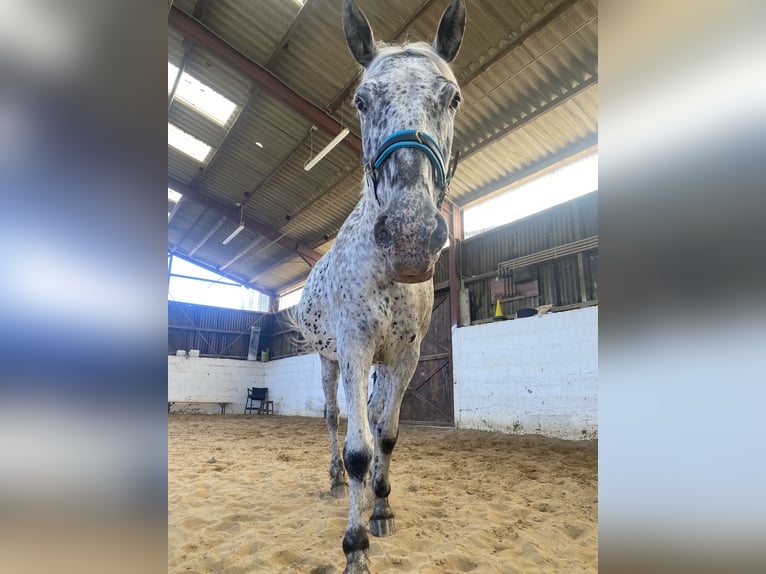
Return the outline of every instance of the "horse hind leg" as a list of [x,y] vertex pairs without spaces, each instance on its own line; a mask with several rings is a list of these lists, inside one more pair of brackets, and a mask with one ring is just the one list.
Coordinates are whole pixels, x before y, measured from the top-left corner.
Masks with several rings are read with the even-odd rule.
[[399,435],[399,417],[403,396],[417,365],[418,355],[415,351],[402,356],[395,368],[379,367],[369,407],[369,421],[374,440],[374,453],[372,469],[372,486],[375,497],[374,507],[369,523],[370,533],[377,537],[385,537],[395,533],[395,525],[394,514],[390,507],[388,500],[391,489],[389,478],[389,471],[391,456]]
[[336,498],[341,498],[348,495],[348,486],[343,459],[339,448],[338,437],[338,408],[337,395],[339,368],[337,362],[321,357],[321,368],[322,382],[325,399],[325,409],[324,413],[326,425],[330,436],[331,458],[330,468],[331,486],[331,495]]

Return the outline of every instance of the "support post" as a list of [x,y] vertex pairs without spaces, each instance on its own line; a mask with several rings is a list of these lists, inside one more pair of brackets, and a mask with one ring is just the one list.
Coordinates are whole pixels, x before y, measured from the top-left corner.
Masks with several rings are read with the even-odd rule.
[[450,202],[449,205],[450,212],[449,225],[450,230],[449,263],[449,282],[450,314],[451,328],[455,328],[458,323],[458,311],[459,292],[461,285],[458,274],[457,266],[458,254],[458,242],[463,240],[463,212],[461,208]]

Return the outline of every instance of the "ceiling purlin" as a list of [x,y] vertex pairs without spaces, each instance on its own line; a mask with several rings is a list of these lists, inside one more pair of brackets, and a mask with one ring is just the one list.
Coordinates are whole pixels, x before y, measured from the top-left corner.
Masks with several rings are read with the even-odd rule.
[[269,275],[273,269],[277,268],[285,264],[295,257],[293,254],[288,256],[279,258],[275,261],[271,261],[264,264],[255,269],[255,274],[252,276],[251,281],[256,282],[265,276]]
[[203,238],[203,239],[196,244],[189,252],[189,256],[193,256],[215,233],[223,224],[227,218],[223,215],[212,228],[208,232]]
[[[175,253],[178,247],[178,246],[182,245],[199,223],[207,212],[202,205],[203,209],[199,213],[194,222],[189,226],[187,230],[182,237],[176,244],[173,248],[171,252]],[[184,197],[180,197],[178,204],[180,205],[181,201],[185,201]],[[192,200],[185,200],[190,201]]]
[[263,237],[258,237],[257,239],[250,243],[250,245],[245,248],[238,253],[231,259],[225,263],[219,268],[222,270],[224,270],[237,261],[249,253],[254,248],[262,243],[264,239]]
[[[308,132],[288,153],[283,160],[278,163],[267,176],[250,191],[243,194],[242,202],[244,203],[251,198],[255,197],[257,193],[261,188],[269,183],[269,182],[290,159],[296,153],[304,146],[307,139],[309,139],[311,131]],[[277,229],[281,232],[281,228]]]
[[232,122],[227,130],[218,146],[214,147],[212,155],[206,164],[200,168],[192,179],[190,184],[193,188],[198,185],[202,178],[208,171],[215,161],[215,160],[230,138],[233,135],[240,129],[242,124],[240,120],[246,117],[252,107],[260,94],[260,90],[254,89],[248,98],[244,106],[242,106],[237,116]]
[[[334,181],[330,183],[324,191],[318,194],[305,205],[299,209],[296,213],[292,214],[290,220],[280,227],[279,230],[281,232],[292,225],[302,216],[308,213],[308,212],[316,203],[318,201],[322,199],[332,190],[337,186],[344,182],[347,178],[355,174],[361,169],[361,165],[357,165],[347,171],[343,171],[339,177]],[[319,245],[324,243],[332,238],[332,236],[327,236]]]
[[265,65],[266,69],[272,69],[283,55],[285,47],[288,43],[298,25],[313,11],[315,0],[306,0],[301,9],[296,14],[290,23],[287,30],[274,49]]
[[[243,220],[248,228],[294,251],[313,267],[322,255],[300,242],[265,225],[247,216],[243,216]],[[208,196],[195,188],[168,176],[168,185],[183,195],[235,222],[240,222],[240,211],[230,207]]]

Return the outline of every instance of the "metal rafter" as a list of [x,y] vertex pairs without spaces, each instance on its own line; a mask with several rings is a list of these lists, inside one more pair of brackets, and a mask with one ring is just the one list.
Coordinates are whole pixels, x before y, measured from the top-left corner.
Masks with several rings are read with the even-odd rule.
[[220,267],[221,270],[224,270],[231,265],[240,259],[248,253],[253,249],[262,243],[263,239],[261,236],[254,241],[247,247],[239,252],[235,256]]
[[208,171],[219,155],[219,153],[234,133],[236,133],[241,125],[240,119],[245,118],[253,106],[260,92],[256,88],[249,96],[245,104],[240,109],[236,117],[230,125],[221,141],[217,146],[213,147],[212,155],[205,165],[201,166],[193,178],[190,185],[195,186],[199,183],[202,178]]
[[223,215],[217,222],[199,242],[190,250],[188,254],[191,258],[215,233],[225,222],[227,218]]
[[266,264],[255,270],[255,274],[252,276],[251,281],[257,281],[263,277],[271,273],[275,269],[287,263],[294,258],[294,255],[288,255],[290,256],[279,258],[278,260],[270,262]]
[[[312,267],[322,255],[300,242],[265,225],[245,215],[243,220],[248,228],[293,251],[303,258]],[[240,221],[240,211],[224,204],[199,191],[195,188],[168,176],[168,185],[189,199],[193,200],[237,223]]]
[[284,53],[283,50],[288,43],[298,25],[313,11],[315,0],[306,0],[294,17],[290,23],[286,32],[280,40],[267,61],[265,67],[269,69],[273,68],[277,63]]

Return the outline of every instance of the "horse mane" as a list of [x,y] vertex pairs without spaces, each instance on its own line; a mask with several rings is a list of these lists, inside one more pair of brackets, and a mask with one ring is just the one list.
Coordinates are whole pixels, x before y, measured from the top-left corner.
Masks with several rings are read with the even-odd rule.
[[401,45],[399,44],[389,44],[382,42],[377,42],[377,54],[368,67],[367,72],[368,75],[374,73],[376,67],[384,60],[389,57],[401,54],[414,54],[426,57],[435,65],[442,75],[454,82],[457,83],[454,73],[448,63],[443,60],[433,49],[431,45],[425,42],[418,42]]

